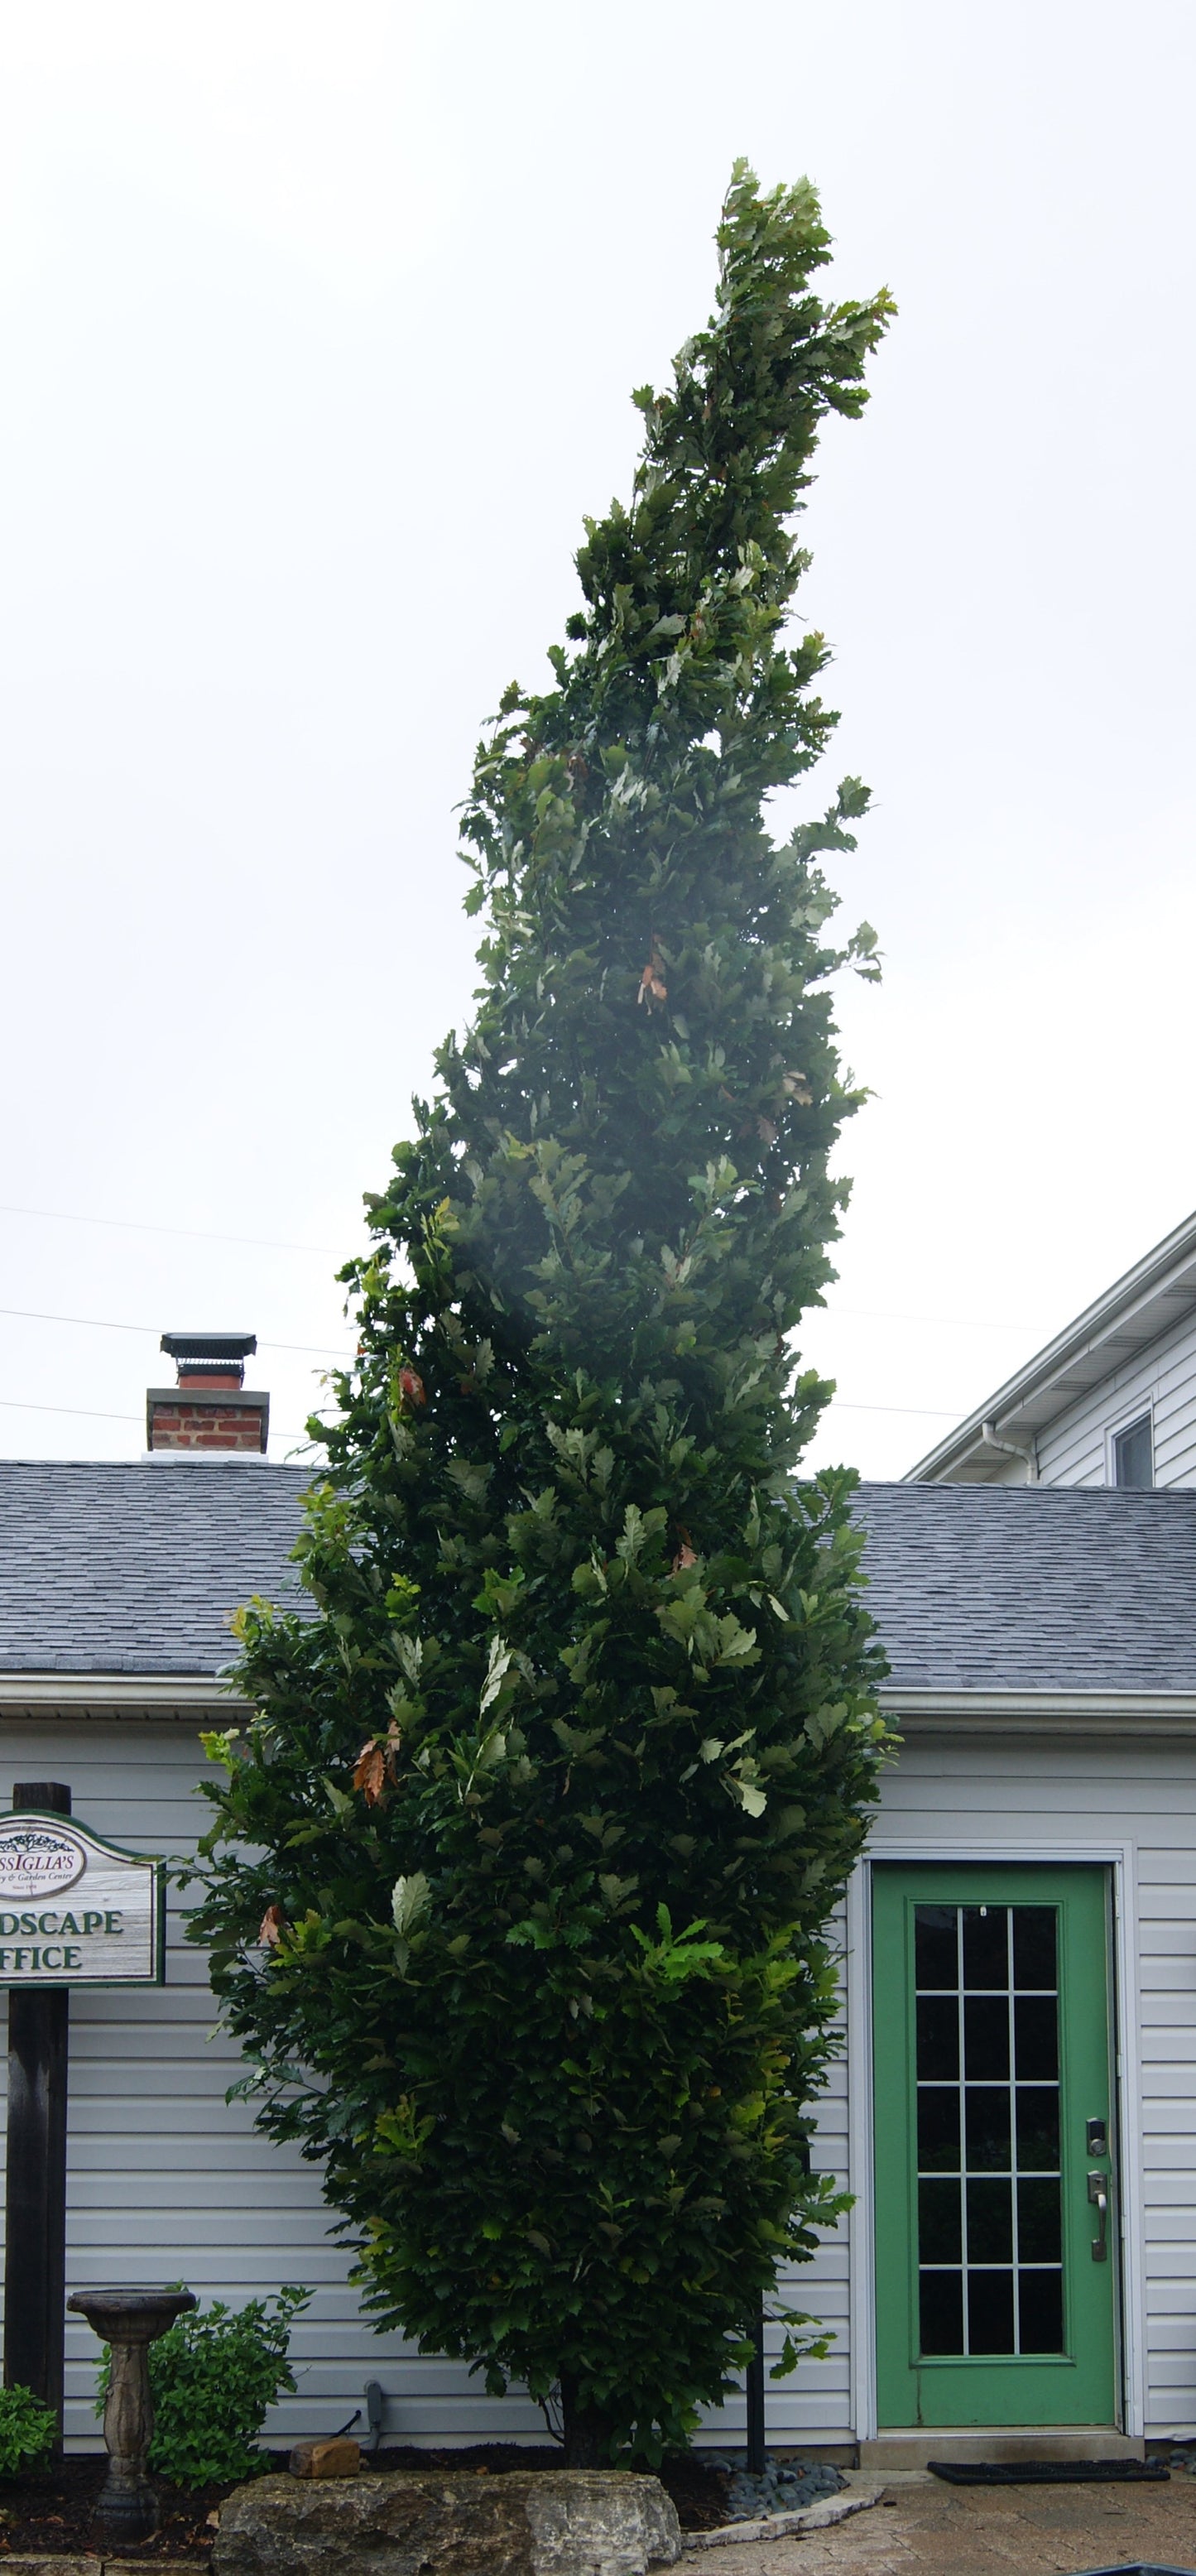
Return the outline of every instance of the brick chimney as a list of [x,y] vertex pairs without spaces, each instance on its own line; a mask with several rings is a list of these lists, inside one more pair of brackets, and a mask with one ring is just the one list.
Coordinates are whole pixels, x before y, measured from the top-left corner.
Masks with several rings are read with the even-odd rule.
[[268,1447],[269,1394],[244,1388],[245,1359],[257,1351],[255,1334],[166,1332],[159,1346],[177,1362],[177,1386],[147,1389],[147,1448],[152,1452],[265,1454]]

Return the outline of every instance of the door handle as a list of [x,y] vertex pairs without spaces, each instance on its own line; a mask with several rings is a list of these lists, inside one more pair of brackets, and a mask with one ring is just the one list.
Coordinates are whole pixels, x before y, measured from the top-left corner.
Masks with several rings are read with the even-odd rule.
[[1099,2171],[1090,2171],[1087,2177],[1087,2200],[1096,2208],[1098,2215],[1098,2234],[1091,2244],[1091,2254],[1094,2261],[1102,2262],[1107,2259],[1108,2187],[1108,2177]]

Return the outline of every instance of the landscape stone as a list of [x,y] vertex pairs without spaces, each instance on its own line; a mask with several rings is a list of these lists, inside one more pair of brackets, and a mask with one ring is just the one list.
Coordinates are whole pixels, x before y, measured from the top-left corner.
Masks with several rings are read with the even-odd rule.
[[343,2483],[267,2475],[239,2488],[224,2503],[213,2555],[214,2576],[642,2576],[681,2557],[681,2536],[675,2508],[656,2478],[611,2469],[499,2473],[365,2472]]
[[292,2448],[288,2463],[289,2473],[296,2477],[319,2478],[337,2478],[357,2475],[363,2462],[359,2444],[352,2439],[337,2436],[303,2441]]

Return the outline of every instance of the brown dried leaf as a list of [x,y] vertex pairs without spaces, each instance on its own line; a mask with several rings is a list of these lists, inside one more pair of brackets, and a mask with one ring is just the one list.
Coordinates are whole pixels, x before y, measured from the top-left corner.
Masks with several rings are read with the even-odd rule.
[[267,1908],[263,1916],[258,1937],[260,1943],[271,1948],[279,1946],[285,1929],[285,1918],[282,1910],[278,1904],[274,1903]]
[[401,1398],[406,1402],[415,1405],[425,1405],[427,1400],[424,1382],[418,1372],[408,1364],[400,1368],[398,1380]]
[[383,1793],[386,1771],[386,1758],[382,1746],[370,1737],[361,1749],[353,1773],[353,1786],[363,1792],[368,1805],[380,1803]]

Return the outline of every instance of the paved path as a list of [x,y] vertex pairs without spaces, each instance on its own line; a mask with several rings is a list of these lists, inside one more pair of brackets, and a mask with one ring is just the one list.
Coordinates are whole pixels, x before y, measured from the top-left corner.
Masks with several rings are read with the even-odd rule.
[[861,2512],[825,2532],[703,2552],[683,2562],[693,2576],[1078,2576],[1078,2571],[1129,2565],[1140,2560],[1196,2571],[1196,2480],[1184,2474],[1163,2485],[1103,2489],[1080,2486],[1051,2489],[957,2489],[937,2481],[896,2483],[882,2491],[891,2501]]

